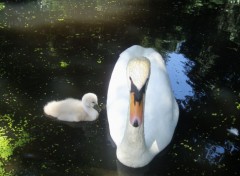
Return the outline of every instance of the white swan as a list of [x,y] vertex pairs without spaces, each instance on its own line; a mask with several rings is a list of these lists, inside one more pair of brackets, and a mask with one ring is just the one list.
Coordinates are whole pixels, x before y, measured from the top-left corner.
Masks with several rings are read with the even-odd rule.
[[91,121],[96,120],[99,114],[100,109],[98,105],[98,100],[96,95],[92,93],[87,93],[82,97],[82,101],[77,99],[69,98],[59,101],[52,101],[48,103],[44,106],[44,112],[48,115],[57,118],[58,120],[71,122],[86,121]]
[[112,73],[109,85],[107,97],[107,112],[110,131],[110,134],[117,147],[117,157],[120,162],[129,167],[142,167],[148,164],[153,158],[156,155],[166,147],[170,142],[174,133],[175,128],[177,124],[179,113],[179,109],[171,89],[169,78],[166,69],[164,61],[159,53],[150,48],[145,48],[135,45],[122,52],[116,64]]

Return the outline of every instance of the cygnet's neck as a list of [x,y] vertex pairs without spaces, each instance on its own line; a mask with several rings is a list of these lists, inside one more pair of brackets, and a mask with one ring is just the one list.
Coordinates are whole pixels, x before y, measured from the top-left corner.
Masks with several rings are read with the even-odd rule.
[[96,110],[92,107],[91,106],[87,106],[87,105],[83,103],[83,107],[85,112],[86,112],[88,116],[85,118],[89,121],[97,120],[95,119],[98,117],[99,113],[96,111],[98,110]]
[[138,127],[133,127],[130,123],[128,118],[128,120],[123,139],[120,145],[118,146],[117,151],[117,156],[120,162],[127,166],[132,167],[141,167],[146,165],[151,160],[153,156],[150,153],[145,143],[144,128],[144,123],[143,123]]

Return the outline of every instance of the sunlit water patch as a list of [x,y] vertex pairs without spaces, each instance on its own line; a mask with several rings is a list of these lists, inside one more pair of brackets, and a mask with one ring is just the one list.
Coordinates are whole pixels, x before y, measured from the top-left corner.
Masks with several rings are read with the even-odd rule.
[[194,94],[193,88],[191,86],[191,82],[187,75],[187,74],[190,70],[193,64],[193,63],[182,54],[177,53],[173,52],[168,54],[167,63],[167,68],[169,75],[174,94],[177,99],[181,100],[185,100],[187,96],[188,96],[192,97]]
[[148,4],[141,0],[136,0],[132,3],[128,1],[118,1],[114,0],[110,1],[105,0],[101,1],[93,1],[85,0],[81,1],[75,0],[70,1],[68,0],[38,0],[21,3],[2,3],[0,7],[0,28],[17,28],[26,29],[43,25],[62,23],[66,21],[71,22],[92,23],[105,23],[114,22],[116,23],[125,21],[124,18],[130,14],[137,13],[145,13],[147,10],[145,5],[145,8],[137,8],[136,4]]

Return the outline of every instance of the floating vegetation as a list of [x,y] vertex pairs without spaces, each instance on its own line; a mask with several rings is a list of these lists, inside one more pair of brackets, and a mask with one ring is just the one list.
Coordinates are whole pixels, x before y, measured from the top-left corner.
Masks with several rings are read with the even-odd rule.
[[236,102],[236,107],[239,111],[240,109],[240,103],[238,102]]
[[14,119],[14,115],[6,114],[2,115],[0,115],[0,175],[8,176],[13,175],[14,169],[10,170],[11,171],[6,171],[5,166],[10,161],[14,151],[16,148],[24,146],[24,145],[32,140],[32,139],[29,135],[25,130],[28,124],[28,121],[24,118],[17,122]]
[[0,3],[0,11],[4,9],[5,8],[5,4],[4,3]]
[[195,150],[189,143],[188,145],[189,141],[186,139],[184,139],[183,142],[180,143],[180,145],[184,147],[184,148],[189,150],[190,151],[194,152]]
[[64,21],[64,18],[63,18],[56,19],[60,22]]
[[60,66],[61,68],[65,68],[69,66],[69,63],[68,63],[64,61],[60,61]]
[[104,60],[105,59],[101,56],[99,56],[98,60],[97,58],[97,63],[100,64],[102,64]]

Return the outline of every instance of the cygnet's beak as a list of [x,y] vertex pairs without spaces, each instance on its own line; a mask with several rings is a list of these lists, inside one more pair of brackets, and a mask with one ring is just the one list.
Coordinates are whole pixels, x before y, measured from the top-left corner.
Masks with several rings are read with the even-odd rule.
[[96,104],[92,107],[99,113],[100,113],[102,109],[100,107],[98,104]]

